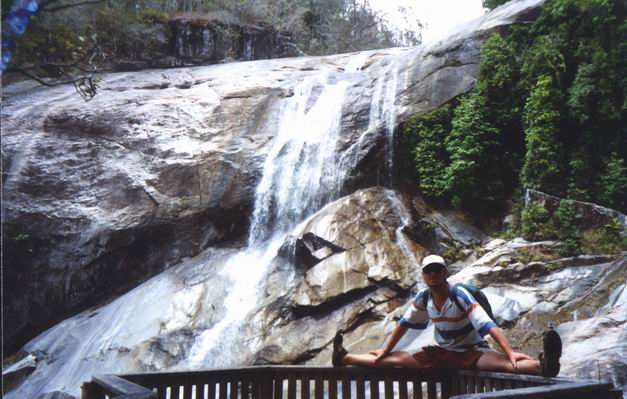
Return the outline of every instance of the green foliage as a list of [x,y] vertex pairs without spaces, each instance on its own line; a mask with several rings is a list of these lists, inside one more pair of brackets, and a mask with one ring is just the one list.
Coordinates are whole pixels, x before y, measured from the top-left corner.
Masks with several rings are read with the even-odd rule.
[[569,95],[568,100],[569,113],[573,121],[583,124],[595,119],[605,118],[609,120],[616,120],[620,118],[620,104],[617,104],[619,95],[616,94],[615,83],[619,79],[614,75],[615,69],[611,68],[609,56],[602,48],[596,46],[587,50],[593,53],[591,62],[580,64],[572,86],[568,90]]
[[562,97],[560,92],[555,88],[552,77],[543,76],[538,81],[526,102],[523,116],[526,129],[526,150],[525,161],[522,171],[521,180],[525,188],[530,188],[558,195],[562,192],[561,183],[563,179],[563,167],[560,162],[562,146],[559,140],[559,131],[561,123]]
[[626,207],[627,195],[627,168],[624,158],[619,157],[618,153],[614,152],[611,156],[605,163],[604,171],[600,178],[600,192],[599,197],[602,204],[612,208],[623,209]]
[[592,170],[592,160],[588,151],[584,148],[580,148],[571,152],[571,159],[569,163],[570,170],[570,174],[567,195],[569,198],[581,201],[590,201],[593,193],[593,188],[590,183],[593,179]]
[[576,219],[577,213],[574,204],[570,201],[561,201],[559,206],[554,215],[557,226],[559,240],[562,242],[562,246],[560,250],[560,255],[569,256],[579,253],[582,234],[576,223]]
[[526,205],[521,214],[521,233],[523,238],[529,241],[547,240],[556,238],[557,234],[553,221],[547,209],[541,203],[531,203]]
[[584,232],[582,242],[584,252],[590,254],[597,254],[601,253],[606,254],[610,254],[619,253],[627,250],[627,235],[623,226],[618,220],[614,220],[614,221],[597,228]]
[[415,146],[413,151],[414,157],[414,163],[418,178],[420,190],[426,195],[432,197],[441,197],[445,195],[446,191],[446,166],[448,163],[448,157],[444,143],[450,131],[451,127],[450,121],[452,113],[450,105],[446,105],[429,113],[412,119],[405,124],[404,129],[405,135],[410,135],[414,137]]
[[483,44],[481,50],[480,77],[487,90],[488,95],[497,95],[504,92],[509,92],[517,77],[518,73],[518,68],[513,45],[495,33],[490,36]]
[[498,131],[488,118],[485,105],[486,100],[480,88],[476,88],[467,96],[462,99],[454,111],[452,130],[446,141],[446,150],[449,155],[450,163],[446,170],[446,184],[447,190],[455,201],[459,203],[479,197],[487,198],[499,195],[498,181],[494,181],[489,178],[495,157],[498,152]]
[[138,16],[138,20],[142,23],[146,25],[151,26],[157,24],[166,24],[170,17],[167,12],[159,10],[149,8],[147,9],[142,9]]
[[563,80],[563,76],[566,70],[565,59],[561,51],[560,40],[553,35],[545,35],[537,38],[529,49],[523,54],[523,63],[521,69],[521,73],[523,80],[523,84],[528,90],[533,88],[539,78],[544,77],[549,77],[556,83],[561,84]]
[[527,264],[531,262],[541,262],[546,263],[548,269],[553,270],[559,267],[559,263],[552,262],[559,258],[556,253],[549,248],[538,247],[534,246],[527,247],[523,247],[517,250],[519,255],[518,260],[524,264]]
[[510,0],[483,0],[482,2],[482,6],[491,10],[499,6],[508,2]]
[[[35,65],[39,64],[48,65],[53,63],[57,64],[70,62],[79,57],[87,50],[87,32],[68,25],[56,25],[51,28],[47,28],[40,20],[36,19],[30,24],[32,25],[26,33],[16,41],[16,51],[13,65]],[[51,71],[45,71],[50,75],[54,76],[55,72]]]
[[498,138],[498,153],[492,154],[493,160],[491,167],[493,174],[489,177],[503,183],[502,189],[507,192],[511,192],[517,184],[521,160],[524,147],[524,133],[521,122],[521,111],[523,104],[524,94],[521,90],[519,68],[515,52],[515,48],[510,40],[506,40],[498,34],[492,34],[482,46],[481,51],[480,73],[478,86],[482,88],[485,96],[486,119],[499,131]]

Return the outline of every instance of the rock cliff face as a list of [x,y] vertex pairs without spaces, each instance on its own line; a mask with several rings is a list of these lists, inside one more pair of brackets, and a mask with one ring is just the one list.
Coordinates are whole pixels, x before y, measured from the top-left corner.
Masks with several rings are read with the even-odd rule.
[[175,18],[165,22],[157,22],[149,26],[138,24],[132,25],[129,29],[131,36],[128,40],[134,43],[132,53],[124,54],[117,54],[116,58],[107,60],[108,67],[116,71],[134,71],[150,68],[168,68],[204,65],[237,61],[245,61],[300,56],[304,55],[291,41],[291,35],[286,32],[278,32],[272,26],[244,24],[223,21],[216,19],[203,19]]
[[291,42],[288,34],[278,32],[270,26],[261,26],[228,24],[216,21],[210,21],[175,19],[169,22],[175,56],[180,59],[198,64],[216,63],[227,60],[255,60],[287,57],[291,56],[304,55]]
[[[558,260],[550,265],[534,263],[517,255],[522,247],[551,249],[554,243],[492,242],[486,245],[486,237],[456,213],[431,207],[414,194],[372,187],[389,177],[394,127],[411,116],[435,108],[471,88],[478,72],[480,44],[487,33],[534,17],[542,0],[517,1],[454,33],[451,40],[409,49],[394,49],[324,57],[310,57],[104,75],[97,98],[86,104],[68,86],[42,90],[26,81],[9,87],[3,93],[2,124],[5,351],[29,353],[36,357],[36,371],[6,397],[36,397],[55,390],[77,395],[79,385],[94,373],[181,369],[261,363],[328,364],[331,340],[337,329],[346,330],[350,350],[368,350],[378,345],[420,283],[416,279],[416,262],[427,252],[457,254],[461,260],[450,267],[458,279],[471,279],[505,293],[497,314],[511,326],[516,342],[531,351],[535,336],[515,336],[517,329],[540,329],[557,310],[560,330],[578,352],[595,331],[608,331],[617,346],[624,327],[624,256]],[[286,215],[302,217],[286,234],[254,247],[249,232],[256,219],[262,183],[276,184],[267,172],[285,165],[271,163],[290,151],[290,143],[279,142],[282,132],[308,132],[328,114],[322,103],[341,92],[335,113],[333,170],[322,169],[321,174],[338,173],[337,186],[308,209],[285,209]],[[608,374],[624,385],[624,363],[607,352]],[[568,318],[575,309],[589,303],[603,304],[600,311],[581,310],[576,321]],[[430,337],[428,332],[400,343],[406,348],[418,347]],[[183,51],[196,57],[210,52],[192,44]],[[281,203],[272,195],[265,207],[270,215]],[[577,286],[596,302],[580,302]],[[576,325],[590,329],[590,335],[574,333]],[[294,119],[300,113],[317,118]],[[292,164],[296,170],[305,153]],[[573,365],[566,373],[578,374]]]

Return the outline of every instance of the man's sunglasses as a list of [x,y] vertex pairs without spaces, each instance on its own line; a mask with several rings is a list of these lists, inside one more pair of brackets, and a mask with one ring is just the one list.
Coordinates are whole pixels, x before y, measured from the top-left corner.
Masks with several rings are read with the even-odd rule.
[[437,274],[442,272],[446,269],[441,265],[435,264],[431,265],[430,265],[424,268],[422,271],[425,274]]

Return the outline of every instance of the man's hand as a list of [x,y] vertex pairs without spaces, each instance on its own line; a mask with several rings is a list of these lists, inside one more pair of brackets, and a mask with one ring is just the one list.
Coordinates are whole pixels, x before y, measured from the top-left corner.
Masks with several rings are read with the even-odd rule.
[[369,351],[368,353],[372,355],[375,355],[376,357],[374,361],[375,364],[379,363],[382,359],[389,355],[390,352],[382,349],[376,349],[378,350]]
[[510,351],[507,355],[512,365],[516,370],[517,368],[517,362],[521,360],[532,360],[534,359],[525,354],[516,352]]

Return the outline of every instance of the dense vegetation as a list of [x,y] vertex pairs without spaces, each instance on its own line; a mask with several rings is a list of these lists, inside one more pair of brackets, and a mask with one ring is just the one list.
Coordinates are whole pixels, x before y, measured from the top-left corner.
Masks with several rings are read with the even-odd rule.
[[[528,26],[513,26],[507,35],[492,34],[483,44],[479,78],[473,90],[458,101],[411,120],[403,126],[404,139],[412,149],[413,177],[423,193],[437,200],[448,202],[474,213],[489,209],[509,198],[520,201],[525,188],[535,189],[563,198],[593,202],[627,212],[627,105],[625,94],[627,90],[627,52],[625,11],[620,0],[548,0],[536,22]],[[522,216],[528,238],[532,232],[554,238],[562,236],[572,254],[583,236],[572,229],[573,210],[566,204],[554,215],[545,215],[538,209],[525,210]],[[556,229],[538,229],[537,220],[543,220]],[[484,5],[494,7],[505,1],[486,1]]]

